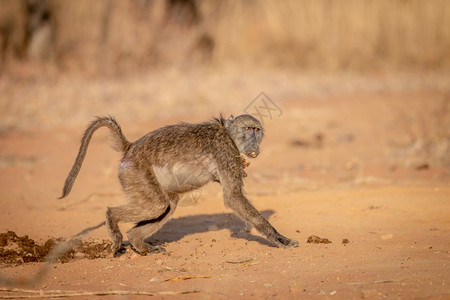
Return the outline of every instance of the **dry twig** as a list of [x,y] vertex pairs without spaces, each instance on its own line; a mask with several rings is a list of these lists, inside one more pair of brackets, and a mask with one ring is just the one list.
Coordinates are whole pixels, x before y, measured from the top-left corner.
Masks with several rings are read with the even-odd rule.
[[59,298],[66,297],[89,296],[94,296],[117,295],[145,295],[149,296],[160,295],[175,295],[195,293],[201,292],[198,290],[192,290],[170,291],[153,292],[139,291],[123,291],[119,290],[107,291],[93,291],[71,290],[32,290],[28,289],[8,288],[0,288],[0,291],[14,293],[12,292],[26,294],[24,295],[0,295],[0,299],[8,299],[31,298]]
[[193,275],[189,276],[184,276],[176,277],[164,280],[167,281],[172,282],[176,282],[186,280],[200,278],[211,278],[214,276],[208,275]]

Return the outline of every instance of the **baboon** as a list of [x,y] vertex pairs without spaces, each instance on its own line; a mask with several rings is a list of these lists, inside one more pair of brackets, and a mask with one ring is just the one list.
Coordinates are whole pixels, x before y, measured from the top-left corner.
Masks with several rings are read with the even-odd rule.
[[114,255],[121,249],[123,237],[118,226],[118,222],[134,222],[137,224],[127,232],[128,239],[135,251],[143,255],[153,252],[165,251],[161,247],[148,244],[145,240],[155,233],[172,217],[179,200],[179,194],[197,189],[212,181],[221,183],[225,205],[230,208],[242,219],[253,226],[275,246],[283,248],[298,247],[298,242],[285,237],[276,230],[249,201],[244,194],[243,185],[243,166],[241,153],[250,158],[256,158],[260,151],[259,147],[263,136],[263,128],[259,121],[250,115],[242,115],[235,117],[231,115],[227,120],[221,116],[205,123],[195,124],[183,123],[163,127],[149,133],[132,143],[127,140],[119,125],[113,117],[99,117],[91,123],[84,133],[76,160],[65,182],[61,199],[68,195],[78,174],[87,151],[88,145],[94,132],[101,127],[106,126],[113,132],[113,148],[123,153],[119,166],[119,179],[127,199],[127,204],[116,207],[108,207],[106,211],[106,225],[113,244],[112,248]]

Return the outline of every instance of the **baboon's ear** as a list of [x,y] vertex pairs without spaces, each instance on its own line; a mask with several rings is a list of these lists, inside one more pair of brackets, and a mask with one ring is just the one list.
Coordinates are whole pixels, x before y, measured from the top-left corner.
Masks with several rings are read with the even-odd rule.
[[234,121],[235,117],[232,115],[230,115],[228,119],[228,121]]

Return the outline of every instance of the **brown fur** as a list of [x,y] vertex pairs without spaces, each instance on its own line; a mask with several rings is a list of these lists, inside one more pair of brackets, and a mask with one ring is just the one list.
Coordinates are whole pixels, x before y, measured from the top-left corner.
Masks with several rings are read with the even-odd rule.
[[161,250],[161,248],[149,245],[145,240],[161,228],[172,216],[179,200],[178,194],[199,188],[211,181],[221,182],[223,190],[224,202],[242,219],[252,225],[271,242],[278,247],[296,247],[298,243],[279,234],[245,197],[243,189],[243,166],[240,154],[242,153],[250,157],[256,157],[259,153],[259,145],[263,136],[263,129],[259,121],[248,115],[242,115],[235,118],[231,116],[227,120],[221,117],[208,122],[197,124],[183,123],[164,127],[151,132],[132,143],[128,142],[116,121],[111,117],[99,118],[90,124],[85,132],[76,161],[65,182],[62,198],[68,195],[81,167],[90,140],[95,130],[103,126],[108,127],[113,133],[115,149],[120,150],[123,154],[119,167],[119,178],[128,201],[125,205],[108,208],[106,212],[106,224],[113,243],[114,252],[118,251],[122,244],[122,235],[118,227],[118,222],[136,222],[136,226],[127,232],[128,239],[135,249],[142,254]]

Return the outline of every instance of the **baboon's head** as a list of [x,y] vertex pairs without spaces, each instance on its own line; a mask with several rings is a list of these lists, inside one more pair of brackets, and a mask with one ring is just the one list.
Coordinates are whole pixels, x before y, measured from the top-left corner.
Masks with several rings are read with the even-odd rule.
[[225,122],[225,126],[230,136],[233,140],[240,152],[244,154],[248,157],[254,158],[257,157],[260,151],[259,146],[262,140],[263,136],[263,128],[260,122],[255,118],[249,115],[242,115],[235,117],[232,114]]

